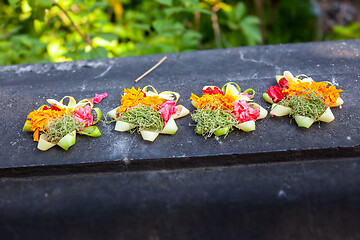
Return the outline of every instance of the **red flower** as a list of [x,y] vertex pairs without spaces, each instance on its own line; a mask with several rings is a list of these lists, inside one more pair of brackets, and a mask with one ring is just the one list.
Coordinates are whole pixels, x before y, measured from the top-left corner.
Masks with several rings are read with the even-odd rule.
[[48,106],[44,106],[43,109],[44,110],[48,110],[49,109],[57,111],[61,111],[61,109],[55,106],[53,106],[49,108]]
[[279,80],[279,86],[283,89],[288,89],[289,88],[288,84],[288,80],[284,77],[283,78]]
[[242,123],[245,122],[253,120],[256,120],[260,115],[260,110],[258,109],[254,109],[244,100],[240,101],[242,102],[236,101],[234,104],[234,113],[237,120]]
[[270,97],[273,101],[275,103],[276,103],[282,100],[284,96],[282,92],[282,88],[278,85],[273,86],[269,87],[268,91],[266,92]]
[[219,89],[218,87],[214,87],[214,90],[210,89],[208,89],[202,90],[203,94],[203,95],[208,94],[212,95],[216,94],[220,94],[224,95],[224,92]]

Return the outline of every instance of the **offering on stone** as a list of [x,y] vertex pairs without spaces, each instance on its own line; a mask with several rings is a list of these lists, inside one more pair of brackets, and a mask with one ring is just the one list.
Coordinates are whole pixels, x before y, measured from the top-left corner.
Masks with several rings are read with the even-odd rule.
[[255,91],[252,89],[247,89],[243,93],[237,83],[229,82],[224,85],[221,90],[215,86],[205,86],[202,91],[203,95],[199,97],[192,93],[190,98],[193,105],[196,109],[191,115],[192,119],[196,122],[195,132],[200,135],[204,136],[205,138],[210,137],[214,134],[216,136],[226,135],[235,127],[247,132],[255,130],[255,121],[267,117],[267,111],[257,103],[252,102],[252,100],[255,95]]
[[268,91],[263,94],[264,99],[268,102],[272,104],[270,115],[275,116],[282,116],[289,115],[294,118],[298,126],[301,127],[309,128],[315,121],[332,122],[335,118],[330,108],[340,106],[344,101],[340,98],[340,94],[338,94],[344,90],[338,89],[330,82],[315,82],[312,78],[302,74],[295,77],[289,71],[285,71],[283,75],[277,75],[276,78],[278,85],[269,87]]
[[[77,103],[75,99],[71,96],[65,96],[59,101],[52,99],[48,99],[47,102],[53,106],[44,105],[28,114],[27,119],[22,130],[29,132],[34,132],[33,137],[34,141],[38,142],[37,148],[40,150],[45,151],[57,145],[66,150],[76,142],[76,133],[93,137],[98,137],[102,134],[97,127],[92,125],[97,123],[101,118],[101,112],[99,108],[93,108],[94,104],[99,103],[103,98],[107,97],[107,93],[103,93],[92,98],[82,100]],[[92,111],[93,109],[96,114],[96,119],[94,122]],[[68,99],[68,103],[64,104],[64,99]]]
[[172,135],[177,132],[178,128],[175,122],[175,119],[185,116],[189,114],[189,110],[181,105],[176,105],[176,104],[180,96],[177,92],[166,91],[158,93],[156,89],[149,85],[142,89],[138,88],[137,90],[133,87],[130,89],[124,89],[124,94],[121,99],[121,105],[107,113],[116,123],[115,130],[122,132],[128,131],[131,133],[137,132],[141,134],[142,138],[147,141],[153,142],[159,134],[168,134]]

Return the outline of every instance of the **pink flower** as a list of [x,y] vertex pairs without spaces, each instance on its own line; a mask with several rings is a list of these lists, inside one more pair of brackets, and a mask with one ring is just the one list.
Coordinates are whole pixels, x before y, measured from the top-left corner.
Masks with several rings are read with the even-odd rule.
[[172,114],[176,113],[176,110],[175,105],[176,105],[175,101],[171,100],[166,100],[166,101],[159,105],[157,106],[160,108],[159,111],[162,115],[164,122],[164,126],[167,123],[170,118]]
[[76,120],[80,122],[84,122],[85,123],[85,127],[91,126],[93,123],[93,116],[91,110],[91,106],[89,105],[84,106],[86,107],[81,108],[81,107],[74,110],[74,116]]
[[101,93],[103,94],[98,95],[100,94],[95,94],[94,101],[95,105],[96,104],[100,103],[103,99],[107,97],[109,95],[106,93]]
[[260,110],[258,109],[254,109],[244,100],[240,101],[236,101],[234,104],[234,111],[236,119],[241,123],[253,120],[256,120],[260,115]]

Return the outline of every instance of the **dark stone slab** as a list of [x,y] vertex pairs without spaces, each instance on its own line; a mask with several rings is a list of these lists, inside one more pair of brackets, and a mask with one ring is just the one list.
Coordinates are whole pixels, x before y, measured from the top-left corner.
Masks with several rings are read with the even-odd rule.
[[196,239],[276,239],[280,240],[297,239],[360,239],[360,233],[360,173],[360,157],[328,161],[312,161],[215,168],[167,171],[152,171],[97,174],[85,174],[22,178],[0,178],[0,239]]
[[[360,73],[359,69],[360,40],[329,42],[250,47],[173,54],[169,54],[167,60],[147,77],[135,84],[134,80],[163,57],[158,55],[75,62],[11,66],[0,67],[0,100],[2,104],[2,113],[0,117],[0,170],[33,167],[76,167],[80,168],[104,166],[109,169],[125,169],[134,166],[145,169],[154,165],[161,167],[175,165],[181,167],[183,163],[187,166],[235,163],[286,161],[312,158],[313,153],[317,156],[333,156],[358,155],[360,139],[359,88]],[[222,85],[230,81],[237,82],[242,89],[254,88],[257,93],[254,100],[264,106],[270,106],[262,98],[262,93],[275,83],[274,76],[283,72],[288,69],[295,74],[305,73],[318,81],[330,81],[345,91],[341,95],[345,102],[342,109],[334,109],[335,121],[330,124],[322,123],[321,127],[313,126],[309,129],[300,129],[288,118],[267,118],[257,122],[257,130],[251,133],[247,133],[236,130],[224,138],[211,138],[206,140],[195,134],[189,124],[193,121],[188,117],[178,120],[179,131],[173,136],[160,135],[154,143],[145,142],[138,136],[113,131],[114,124],[106,126],[98,124],[102,134],[101,138],[77,137],[77,143],[66,152],[57,147],[45,152],[38,151],[31,135],[21,130],[26,117],[29,112],[45,103],[47,98],[54,98],[59,100],[66,95],[74,96],[78,100],[92,96],[96,93],[108,92],[110,96],[98,105],[104,113],[119,105],[120,98],[124,88],[134,87],[142,87],[149,84],[155,86],[159,91],[172,90],[181,93],[180,103],[194,111],[189,99],[191,91],[199,95],[203,85]]]

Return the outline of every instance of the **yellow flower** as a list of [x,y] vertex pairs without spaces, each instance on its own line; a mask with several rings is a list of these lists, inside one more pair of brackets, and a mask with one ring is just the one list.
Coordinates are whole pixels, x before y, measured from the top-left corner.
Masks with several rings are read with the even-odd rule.
[[139,87],[137,91],[133,86],[131,89],[124,89],[124,93],[125,93],[122,97],[121,101],[121,105],[117,110],[117,112],[124,112],[129,108],[131,108],[137,106],[144,97],[146,96],[144,92],[143,93]]
[[304,95],[304,93],[311,91],[316,93],[320,96],[324,98],[325,104],[326,104],[330,107],[335,106],[336,104],[337,99],[341,96],[338,94],[344,90],[338,89],[336,89],[336,87],[332,85],[328,87],[328,83],[324,82],[314,82],[316,81],[308,82],[304,82],[291,80],[288,82],[289,88],[285,90],[284,88],[283,93],[287,94],[290,96],[296,95],[301,96],[299,95]]
[[190,99],[193,100],[197,109],[206,109],[210,108],[214,109],[218,109],[218,108],[226,110],[233,110],[234,108],[234,103],[237,99],[236,96],[231,95],[213,94],[205,94],[201,97],[200,98],[194,94],[192,92]]
[[158,108],[156,106],[162,104],[164,101],[164,99],[163,99],[158,96],[147,96],[141,100],[140,103],[146,106],[155,106],[156,109]]
[[27,119],[30,119],[31,125],[32,125],[31,130],[34,131],[33,137],[34,141],[39,141],[39,133],[40,131],[44,131],[49,124],[49,121],[53,119],[62,117],[65,113],[66,113],[64,109],[56,110],[48,109],[44,110],[42,109],[38,111],[35,110],[32,112],[28,114]]

